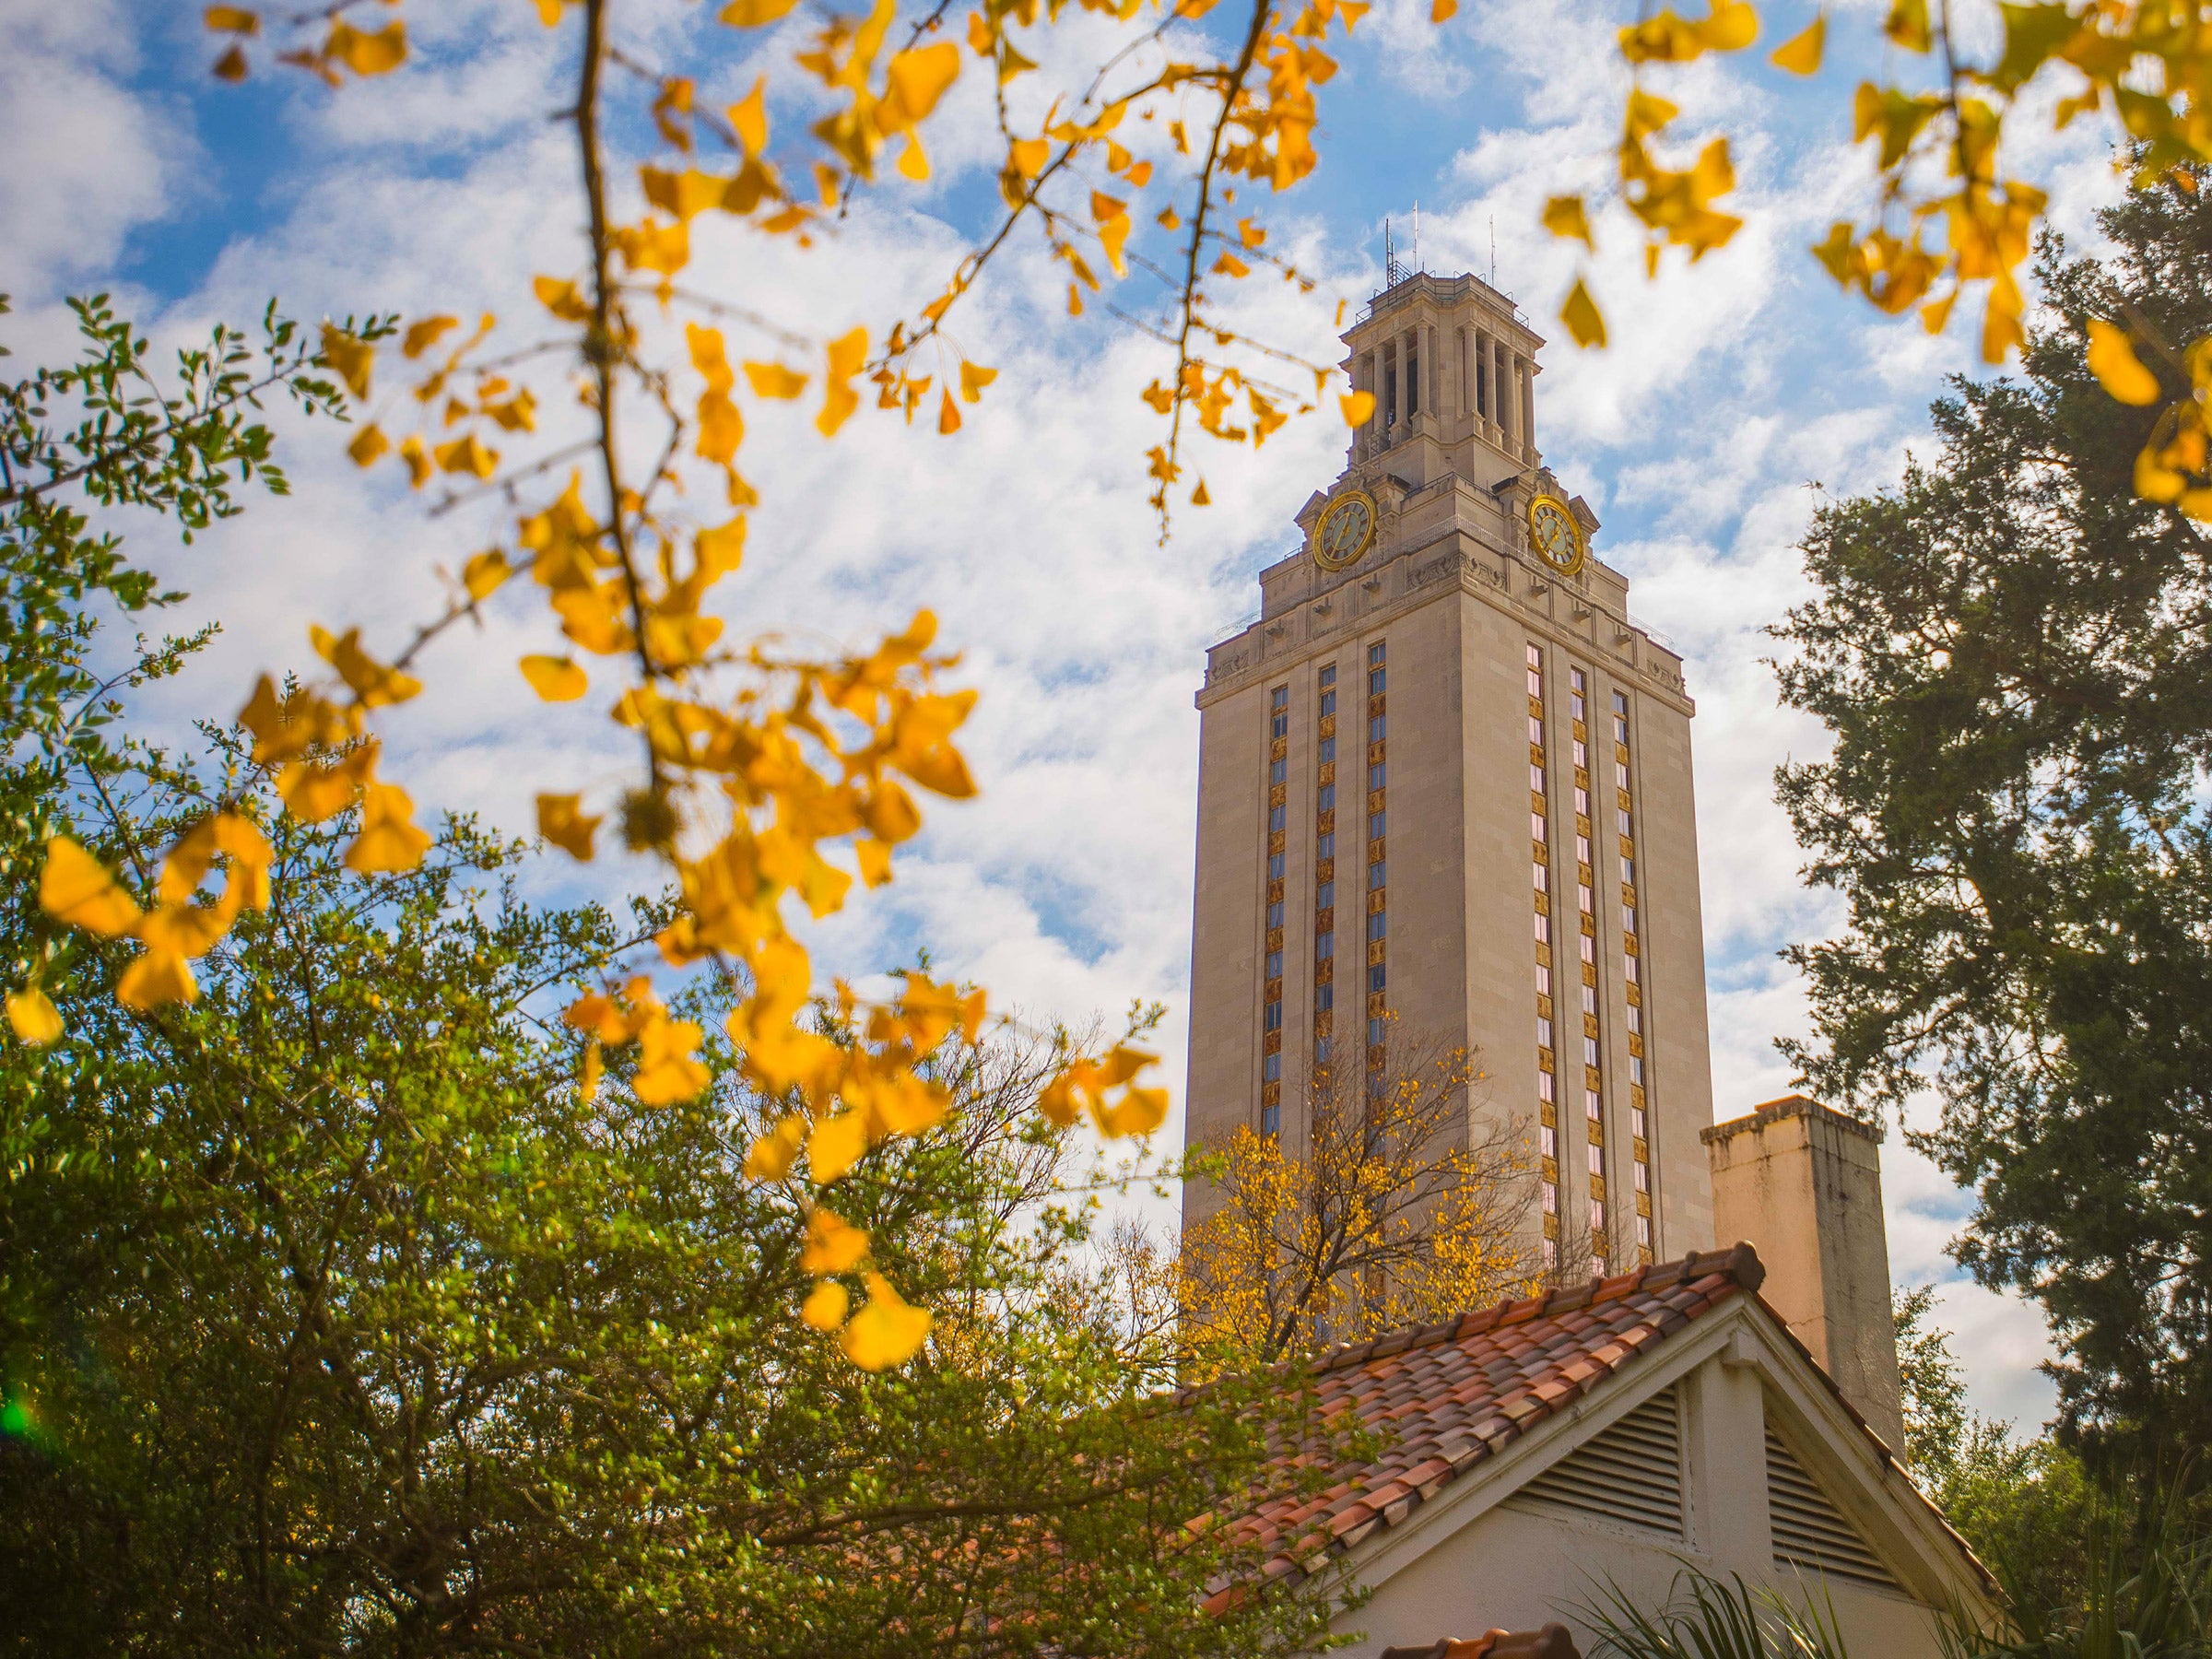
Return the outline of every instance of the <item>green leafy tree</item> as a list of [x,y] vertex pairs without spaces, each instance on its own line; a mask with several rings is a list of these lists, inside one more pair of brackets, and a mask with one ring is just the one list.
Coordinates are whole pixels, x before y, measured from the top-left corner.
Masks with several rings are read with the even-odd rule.
[[[60,623],[29,638],[61,693],[18,705],[6,787],[36,812],[6,822],[6,946],[61,1018],[0,1048],[0,1649],[29,1653],[1268,1653],[1325,1642],[1326,1600],[1260,1594],[1204,1613],[1207,1589],[1247,1565],[1224,1528],[1193,1528],[1267,1480],[1274,1451],[1314,1426],[1279,1377],[1172,1405],[1148,1388],[1124,1331],[1057,1317],[1094,1217],[1066,1135],[1035,1103],[1073,1056],[1064,1040],[1009,1031],[936,1043],[924,1063],[953,1110],[838,1185],[839,1233],[804,1180],[747,1174],[747,1154],[788,1108],[751,1088],[714,1024],[749,987],[707,971],[653,1016],[696,1040],[609,1043],[596,1088],[577,1085],[590,1033],[561,1015],[582,993],[638,1013],[622,983],[632,950],[667,923],[665,906],[542,908],[517,896],[518,850],[453,820],[409,871],[362,879],[346,866],[360,808],[310,825],[276,810],[273,771],[221,729],[191,753],[153,751],[131,737],[126,693],[143,653],[109,686],[96,665],[95,601],[156,603],[81,494],[72,521],[9,540],[10,581],[45,584]],[[133,1010],[116,998],[131,942],[77,933],[63,947],[37,900],[40,838],[64,830],[122,869],[218,804],[267,833],[266,891],[198,961],[199,997]],[[881,1273],[929,1303],[936,1323],[905,1368],[872,1373],[849,1362],[806,1290]],[[102,467],[195,465],[137,430],[85,441]],[[55,735],[91,698],[114,714],[96,747]],[[94,472],[10,498],[18,526]],[[241,428],[229,479],[265,473],[266,445]],[[135,500],[178,511],[187,481],[147,480]],[[816,1031],[833,1044],[858,1038],[823,1009]],[[235,507],[220,480],[202,499],[210,514]]]
[[2077,1455],[2045,1433],[2023,1441],[2007,1422],[1984,1418],[1971,1410],[1949,1333],[1928,1322],[1934,1289],[1922,1287],[1898,1293],[1893,1300],[1906,1435],[1906,1461],[1918,1482],[2001,1583],[2015,1618],[2026,1628],[2043,1629],[2056,1613],[2078,1605],[2083,1590],[2081,1546],[2097,1497]]
[[1832,1097],[1893,1108],[1932,1086],[1940,1120],[1912,1140],[1979,1198],[1956,1253],[1982,1282],[2034,1296],[2058,1337],[2062,1423],[2101,1455],[2212,1444],[2212,854],[2203,787],[2212,752],[2212,579],[2203,531],[2178,509],[2137,498],[2133,469],[2158,412],[2115,403],[2083,365],[2088,324],[2118,317],[2174,341],[2212,328],[2212,211],[2200,192],[2164,184],[2133,193],[2103,219],[2116,250],[2104,261],[2069,260],[2055,241],[2039,257],[2052,319],[2030,341],[2022,380],[1957,383],[1933,412],[1941,450],[1890,490],[1823,507],[1803,545],[1816,594],[1776,629],[1783,700],[1823,719],[1835,738],[1829,759],[1783,767],[1777,780],[1816,883],[1840,891],[1849,910],[1841,936],[1789,952],[1808,980],[1816,1036],[1792,1052],[1807,1084]]

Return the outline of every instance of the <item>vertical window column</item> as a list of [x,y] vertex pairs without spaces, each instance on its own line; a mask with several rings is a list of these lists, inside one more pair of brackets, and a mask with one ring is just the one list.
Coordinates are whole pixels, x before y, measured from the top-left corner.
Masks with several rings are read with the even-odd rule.
[[1367,832],[1365,870],[1367,1067],[1370,1090],[1382,1084],[1381,1069],[1386,1058],[1387,916],[1386,809],[1387,771],[1386,650],[1380,641],[1368,647],[1365,825]]
[[1647,1100],[1651,1082],[1647,1054],[1642,983],[1640,965],[1632,790],[1630,782],[1629,700],[1624,692],[1615,691],[1612,696],[1616,801],[1622,867],[1623,967],[1627,1002],[1631,1139],[1635,1218],[1634,1230],[1639,1260],[1648,1265],[1654,1257],[1650,1169],[1650,1138]]
[[1559,1258],[1559,1175],[1558,1160],[1557,1051],[1554,1028],[1553,951],[1549,886],[1550,848],[1542,648],[1531,642],[1526,648],[1530,799],[1534,894],[1534,933],[1536,965],[1536,1020],[1543,1263],[1547,1269],[1557,1269]]
[[1335,920],[1336,668],[1333,663],[1320,668],[1316,790],[1316,854],[1314,903],[1312,1073],[1317,1081],[1325,1078],[1333,1055],[1334,964]]
[[1590,810],[1588,675],[1583,667],[1569,665],[1571,733],[1576,819],[1577,918],[1581,957],[1580,989],[1583,1084],[1589,1182],[1588,1219],[1594,1268],[1601,1274],[1610,1271],[1607,1173],[1603,1101],[1602,1049],[1597,1007],[1595,956],[1595,900]]
[[1269,740],[1267,782],[1267,877],[1264,951],[1261,1120],[1264,1134],[1279,1135],[1282,1053],[1285,882],[1284,869],[1287,838],[1288,688],[1275,687],[1269,694]]

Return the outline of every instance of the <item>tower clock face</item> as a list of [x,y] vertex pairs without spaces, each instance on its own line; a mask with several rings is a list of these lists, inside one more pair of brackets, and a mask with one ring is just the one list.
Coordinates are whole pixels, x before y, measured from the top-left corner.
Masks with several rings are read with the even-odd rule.
[[1562,574],[1572,575],[1582,570],[1587,552],[1586,537],[1567,504],[1553,496],[1543,494],[1533,499],[1527,512],[1532,546],[1546,561]]
[[1313,559],[1324,571],[1341,570],[1356,562],[1372,545],[1379,519],[1374,500],[1363,490],[1352,489],[1340,494],[1326,507],[1313,535]]

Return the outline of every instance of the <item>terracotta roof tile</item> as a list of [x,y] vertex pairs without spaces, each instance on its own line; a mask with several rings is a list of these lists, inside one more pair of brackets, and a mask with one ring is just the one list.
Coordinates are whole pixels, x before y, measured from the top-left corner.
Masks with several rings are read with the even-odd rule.
[[1324,1416],[1349,1410],[1386,1445],[1376,1462],[1351,1470],[1322,1495],[1272,1500],[1237,1521],[1243,1535],[1274,1547],[1263,1571],[1267,1579],[1300,1577],[1327,1554],[1341,1553],[1382,1527],[1396,1524],[1462,1474],[1712,1307],[1739,1293],[1757,1293],[1765,1271],[1748,1244],[1710,1252],[1334,1350],[1315,1361],[1314,1383]]

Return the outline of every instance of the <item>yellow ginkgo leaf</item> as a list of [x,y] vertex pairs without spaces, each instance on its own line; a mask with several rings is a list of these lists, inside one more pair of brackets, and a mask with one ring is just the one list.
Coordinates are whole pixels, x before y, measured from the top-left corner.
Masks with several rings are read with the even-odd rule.
[[6,998],[6,1011],[10,1027],[20,1041],[38,1047],[50,1044],[61,1035],[64,1028],[61,1017],[52,1002],[39,987],[32,985]]
[[350,333],[325,323],[321,329],[321,358],[343,380],[356,399],[365,399],[369,393],[374,348]]
[[311,625],[310,639],[316,652],[335,669],[366,709],[387,706],[407,700],[421,692],[421,681],[399,669],[374,661],[359,643],[359,628],[348,629],[343,636],[335,636],[319,625]]
[[439,446],[432,452],[437,465],[447,473],[468,473],[480,478],[490,477],[498,466],[500,452],[486,447],[472,431],[462,438]]
[[1117,276],[1126,276],[1127,271],[1124,249],[1131,229],[1131,222],[1125,214],[1108,220],[1100,226],[1098,231],[1102,248],[1112,267]]
[[579,794],[540,794],[535,797],[539,835],[581,862],[590,862],[594,853],[594,834],[603,819],[582,813]]
[[1431,14],[1432,24],[1441,24],[1446,21],[1457,12],[1457,0],[1432,0]]
[[825,437],[831,437],[859,406],[859,396],[851,383],[865,364],[869,334],[863,325],[830,342],[827,349],[827,365],[824,406],[817,418],[818,430]]
[[806,375],[779,364],[748,360],[744,363],[744,371],[755,394],[763,398],[782,400],[796,399],[803,392],[809,379]]
[[416,869],[431,839],[412,822],[412,801],[404,790],[393,784],[377,784],[368,789],[362,802],[361,829],[345,856],[345,865],[359,874],[399,873]]
[[390,442],[385,434],[373,423],[362,428],[347,446],[347,453],[358,465],[368,467],[390,449]]
[[961,391],[964,400],[972,403],[979,401],[982,390],[994,381],[998,373],[996,369],[977,364],[971,361],[964,361],[961,368]]
[[441,314],[421,319],[409,326],[403,336],[402,345],[403,355],[409,359],[417,359],[431,345],[458,324],[458,319],[453,315]]
[[1371,392],[1361,390],[1341,395],[1339,400],[1343,417],[1347,427],[1358,428],[1371,419],[1376,407],[1376,399]]
[[891,59],[887,68],[887,97],[884,102],[886,113],[909,124],[922,121],[929,115],[960,72],[958,46],[947,41],[900,52]]
[[522,658],[519,665],[522,672],[542,700],[551,702],[564,702],[581,699],[588,688],[588,675],[571,658],[532,653]]
[[1823,60],[1825,38],[1825,13],[1818,15],[1806,29],[1776,49],[1771,55],[1771,61],[1778,67],[1798,76],[1810,76],[1818,71]]
[[419,488],[434,475],[434,468],[418,435],[410,434],[399,446],[399,454],[408,466],[411,488]]
[[882,1275],[871,1272],[866,1277],[869,1299],[845,1327],[841,1340],[846,1356],[860,1369],[873,1372],[902,1365],[917,1352],[926,1339],[933,1324],[930,1312],[906,1304]]
[[860,1112],[846,1111],[819,1121],[814,1125],[807,1143],[810,1175],[818,1184],[826,1184],[841,1177],[865,1152],[867,1146],[866,1123]]
[[249,73],[249,63],[245,53],[239,44],[233,43],[218,58],[210,71],[218,79],[233,83],[243,80]]
[[731,125],[747,157],[758,157],[766,149],[769,136],[768,118],[765,108],[765,75],[758,77],[753,88],[745,99],[731,106],[727,112]]
[[40,887],[40,906],[63,924],[112,937],[131,931],[142,918],[140,908],[91,854],[67,837],[50,839]]
[[919,182],[927,181],[931,175],[931,167],[925,151],[918,134],[910,131],[907,135],[905,146],[897,163],[897,171],[910,181]]
[[755,1138],[747,1153],[742,1171],[749,1180],[779,1181],[787,1176],[806,1139],[807,1121],[801,1113],[788,1113],[772,1128]]
[[1547,203],[1542,215],[1542,225],[1554,236],[1579,240],[1594,251],[1594,244],[1583,198],[1578,194],[1553,196]]
[[1606,343],[1606,333],[1603,316],[1583,279],[1579,276],[1561,310],[1560,315],[1577,347],[1603,348]]
[[197,999],[198,989],[189,962],[182,955],[169,949],[148,949],[134,960],[118,981],[115,994],[119,1004],[142,1012],[171,1003],[189,1003]]
[[850,1303],[850,1296],[844,1286],[832,1280],[827,1280],[817,1285],[800,1305],[801,1317],[809,1326],[825,1333],[836,1331],[844,1323]]
[[1202,477],[1198,481],[1191,498],[1191,503],[1194,506],[1210,506],[1211,499]]
[[367,76],[389,72],[405,60],[406,53],[405,22],[395,19],[379,31],[358,30],[342,18],[335,20],[325,46],[325,54],[342,62],[357,75]]
[[639,1034],[641,1056],[631,1087],[639,1100],[649,1105],[672,1105],[693,1099],[708,1087],[712,1077],[706,1067],[691,1056],[703,1039],[703,1028],[693,1022],[653,1018]]
[[714,580],[739,568],[747,537],[747,519],[739,515],[723,525],[700,529],[694,537],[699,569],[708,573],[707,580]]
[[826,1208],[817,1206],[809,1217],[798,1265],[806,1272],[820,1277],[846,1272],[859,1265],[868,1252],[868,1236],[865,1230],[851,1224]]
[[240,6],[226,5],[214,5],[206,7],[204,13],[204,24],[209,30],[251,35],[259,31],[259,17],[255,12]]
[[1141,1088],[1132,1085],[1124,1089],[1120,1099],[1111,1106],[1101,1108],[1095,1115],[1103,1135],[1110,1138],[1130,1135],[1148,1135],[1161,1126],[1169,1112],[1169,1097],[1166,1088]]
[[962,424],[962,418],[953,397],[949,384],[942,389],[940,412],[937,429],[940,435],[949,435],[959,430]]
[[496,591],[513,572],[502,549],[494,547],[473,556],[464,567],[462,578],[465,588],[472,599],[482,600]]
[[1014,169],[1025,178],[1035,179],[1049,159],[1050,147],[1046,139],[1041,138],[1015,140],[1008,146],[1008,159]]
[[730,0],[718,14],[718,20],[726,25],[743,28],[761,27],[778,20],[790,12],[797,0]]
[[2093,317],[2087,322],[2089,340],[2086,363],[2108,394],[2120,403],[2144,406],[2158,402],[2162,393],[2155,374],[2140,361],[2124,329]]
[[582,322],[591,319],[592,310],[574,282],[538,275],[533,280],[533,291],[541,302],[555,315],[564,321]]

